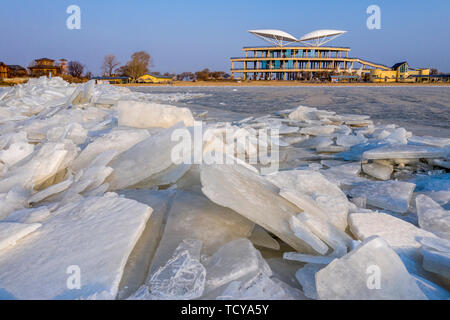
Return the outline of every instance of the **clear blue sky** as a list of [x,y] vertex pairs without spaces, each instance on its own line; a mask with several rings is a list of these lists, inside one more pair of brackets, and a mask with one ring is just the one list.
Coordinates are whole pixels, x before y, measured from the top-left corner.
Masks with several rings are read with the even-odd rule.
[[[99,73],[105,54],[114,53],[121,63],[125,63],[133,52],[141,50],[149,51],[154,61],[153,71],[171,72],[196,71],[206,67],[215,70],[230,70],[229,58],[242,55],[242,46],[264,44],[261,40],[246,32],[250,29],[282,29],[298,37],[315,29],[341,29],[349,32],[330,44],[352,47],[351,55],[387,65],[406,60],[413,67],[434,67],[444,72],[450,72],[450,0],[384,0],[327,0],[313,1],[289,0],[283,1],[249,0],[172,0],[168,1],[140,0],[15,0],[2,2],[0,12],[0,61],[27,66],[33,59],[41,57],[62,58],[81,61],[94,75]],[[375,3],[381,7],[382,30],[368,30],[366,26],[366,7]],[[71,3],[81,7],[81,30],[67,30],[66,25],[66,9]]]

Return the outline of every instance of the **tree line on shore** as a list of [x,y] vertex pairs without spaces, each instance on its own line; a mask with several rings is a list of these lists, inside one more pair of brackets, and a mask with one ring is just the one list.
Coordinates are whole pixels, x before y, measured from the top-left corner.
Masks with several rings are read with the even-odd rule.
[[144,51],[132,53],[130,61],[123,65],[119,62],[114,54],[109,54],[105,56],[101,69],[104,76],[110,77],[115,76],[123,76],[128,77],[135,81],[144,74],[150,73],[154,75],[162,75],[178,81],[203,81],[214,80],[231,79],[230,75],[222,71],[211,71],[207,68],[196,72],[184,72],[177,74],[167,72],[163,73],[156,71],[150,72],[150,68],[154,66],[150,54]]
[[[114,54],[108,54],[104,57],[101,69],[101,75],[105,77],[126,77],[130,78],[132,82],[136,82],[138,78],[146,74],[159,75],[166,76],[178,81],[197,81],[222,80],[231,79],[230,75],[223,71],[211,71],[207,68],[196,72],[183,72],[178,74],[166,72],[165,74],[158,71],[149,71],[154,65],[151,57],[149,53],[145,51],[139,51],[132,54],[129,61],[122,65],[117,59]],[[94,76],[92,72],[88,71],[85,65],[78,61],[69,61],[64,73],[61,74],[65,79],[71,82],[78,82],[92,78]]]

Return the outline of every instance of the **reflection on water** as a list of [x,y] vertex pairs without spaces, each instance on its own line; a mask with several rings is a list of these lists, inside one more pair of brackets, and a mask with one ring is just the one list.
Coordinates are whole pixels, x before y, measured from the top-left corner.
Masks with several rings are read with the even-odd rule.
[[208,96],[184,101],[176,105],[188,105],[194,110],[208,110],[224,117],[229,112],[234,117],[265,114],[302,105],[335,111],[339,114],[349,113],[370,115],[376,123],[394,123],[407,129],[418,135],[428,135],[446,137],[450,137],[450,87],[138,87],[131,90],[152,93],[198,93],[207,94]]

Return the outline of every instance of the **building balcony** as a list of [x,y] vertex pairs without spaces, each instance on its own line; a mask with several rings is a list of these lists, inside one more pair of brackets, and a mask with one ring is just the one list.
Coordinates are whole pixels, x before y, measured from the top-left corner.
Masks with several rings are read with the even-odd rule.
[[[312,71],[316,72],[320,71],[329,72],[335,72],[337,68],[282,68],[274,69],[276,68],[270,69],[254,69],[249,68],[245,69],[240,68],[236,68],[234,69],[230,69],[231,72],[242,73],[259,73],[257,72],[265,73],[269,72],[273,73],[280,72],[303,72],[308,71],[306,72]],[[341,72],[346,72],[346,70],[341,68]],[[354,69],[352,69],[352,71],[357,71]],[[367,71],[369,70],[365,70],[363,71]]]
[[233,57],[229,59],[233,62],[243,62],[248,61],[246,62],[257,61],[269,61],[284,60],[289,61],[287,60],[306,61],[338,61],[336,60],[343,61],[355,61],[359,58],[345,57],[316,57],[318,56],[310,57],[300,57],[292,56],[290,57]]

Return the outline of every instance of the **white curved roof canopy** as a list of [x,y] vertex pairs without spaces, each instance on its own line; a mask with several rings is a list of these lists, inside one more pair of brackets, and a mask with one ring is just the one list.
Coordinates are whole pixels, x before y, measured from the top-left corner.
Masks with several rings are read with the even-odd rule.
[[317,30],[306,34],[299,39],[299,41],[303,42],[312,41],[312,44],[319,46],[324,44],[347,32],[348,31],[336,30]]
[[305,34],[302,38],[298,39],[286,32],[280,30],[268,29],[263,29],[261,30],[250,30],[247,31],[257,36],[270,43],[280,46],[284,45],[283,41],[286,41],[290,43],[297,42],[301,42],[308,45],[315,46],[320,46],[326,43],[347,32],[348,31],[336,30],[330,30],[326,29],[322,30],[318,30]]
[[258,36],[260,36],[272,39],[287,41],[298,41],[295,37],[286,32],[279,30],[266,29],[262,30],[251,30],[247,31]]
[[280,30],[266,29],[262,29],[264,30],[251,30],[247,31],[271,43],[281,46],[283,45],[283,41],[295,42],[299,41],[295,37],[288,33]]

